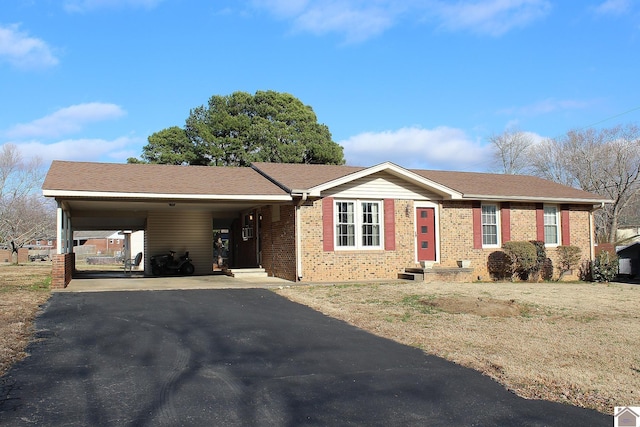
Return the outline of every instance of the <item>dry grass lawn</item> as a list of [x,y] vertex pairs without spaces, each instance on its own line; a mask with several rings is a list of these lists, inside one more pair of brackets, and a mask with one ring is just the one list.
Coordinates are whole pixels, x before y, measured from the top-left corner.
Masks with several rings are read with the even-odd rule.
[[[575,283],[439,283],[431,284],[404,282],[405,283],[294,286],[276,290],[279,294],[381,336],[421,348],[426,352],[481,371],[521,396],[569,403],[611,414],[614,406],[636,406],[640,404],[640,285]],[[50,263],[33,263],[28,265],[0,265],[0,375],[25,356],[24,349],[33,335],[33,320],[39,308],[49,297]]]
[[51,272],[51,264],[46,262],[38,262],[25,265],[0,265],[0,375],[4,374],[10,366],[26,356],[25,348],[33,336],[33,321],[39,308],[51,296],[49,291]]
[[277,290],[279,294],[378,335],[422,349],[426,352],[475,369],[493,378],[520,396],[563,402],[612,414],[614,406],[636,406],[640,404],[640,285],[580,283],[439,283],[429,284],[408,282],[388,284],[310,286],[294,286]]

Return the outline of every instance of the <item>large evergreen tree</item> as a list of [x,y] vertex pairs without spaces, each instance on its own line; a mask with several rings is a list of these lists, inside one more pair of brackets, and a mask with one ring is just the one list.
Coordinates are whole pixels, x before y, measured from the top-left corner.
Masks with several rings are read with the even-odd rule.
[[312,108],[290,94],[271,91],[259,91],[254,95],[244,92],[236,92],[227,96],[213,95],[206,106],[200,106],[191,110],[184,129],[173,127],[155,133],[149,137],[149,144],[143,147],[142,160],[131,158],[130,163],[136,162],[233,166],[246,166],[253,162],[344,164],[343,148],[332,140],[330,131],[326,125],[318,123],[317,118]]

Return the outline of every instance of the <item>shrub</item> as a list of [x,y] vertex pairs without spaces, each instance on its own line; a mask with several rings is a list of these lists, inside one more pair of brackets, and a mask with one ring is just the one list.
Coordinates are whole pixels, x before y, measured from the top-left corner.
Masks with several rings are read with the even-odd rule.
[[577,267],[580,261],[581,255],[581,248],[574,246],[559,246],[557,249],[559,265],[558,264],[559,275],[558,280],[561,280],[565,273],[572,270]]
[[505,252],[501,251],[493,251],[488,257],[487,268],[489,273],[494,280],[504,280],[511,276],[511,261]]
[[540,278],[541,273],[545,274],[544,268],[546,263],[548,259],[546,255],[546,250],[545,245],[543,241],[530,241],[534,246],[536,250],[536,261],[531,272],[532,279],[537,282]]
[[601,251],[596,257],[593,263],[592,272],[593,280],[600,282],[609,282],[617,276],[618,272],[619,261],[617,255],[614,254],[607,251]]
[[530,241],[511,241],[503,244],[503,250],[510,259],[511,275],[512,280],[517,276],[523,279],[527,279],[537,265],[537,254],[536,247]]

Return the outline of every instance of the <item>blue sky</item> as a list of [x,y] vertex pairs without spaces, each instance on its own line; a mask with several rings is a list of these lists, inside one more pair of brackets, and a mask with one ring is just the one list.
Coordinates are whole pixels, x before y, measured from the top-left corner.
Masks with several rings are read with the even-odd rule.
[[510,128],[529,132],[537,139],[560,136],[570,129],[640,122],[640,2],[636,0],[595,0],[573,1],[527,0],[259,0],[248,1],[204,0],[3,0],[0,18],[0,143],[16,143],[24,157],[40,156],[46,166],[52,159],[115,162],[139,156],[150,134],[173,125],[183,126],[190,109],[207,103],[210,96],[242,91],[273,90],[292,94],[311,107],[332,132],[333,139],[344,147],[347,164],[369,166],[388,160],[410,168],[491,171],[489,137]]

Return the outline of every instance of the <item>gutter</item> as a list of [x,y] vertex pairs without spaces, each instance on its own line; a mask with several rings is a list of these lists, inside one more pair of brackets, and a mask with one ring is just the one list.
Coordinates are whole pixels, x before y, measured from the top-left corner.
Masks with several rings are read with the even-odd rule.
[[555,197],[555,198],[531,196],[500,196],[492,195],[470,194],[464,194],[462,198],[464,200],[485,200],[494,201],[517,202],[540,202],[564,204],[569,204],[573,203],[580,204],[594,204],[594,208],[597,209],[604,206],[605,203],[611,203],[614,201],[607,199],[569,198],[561,198]]

